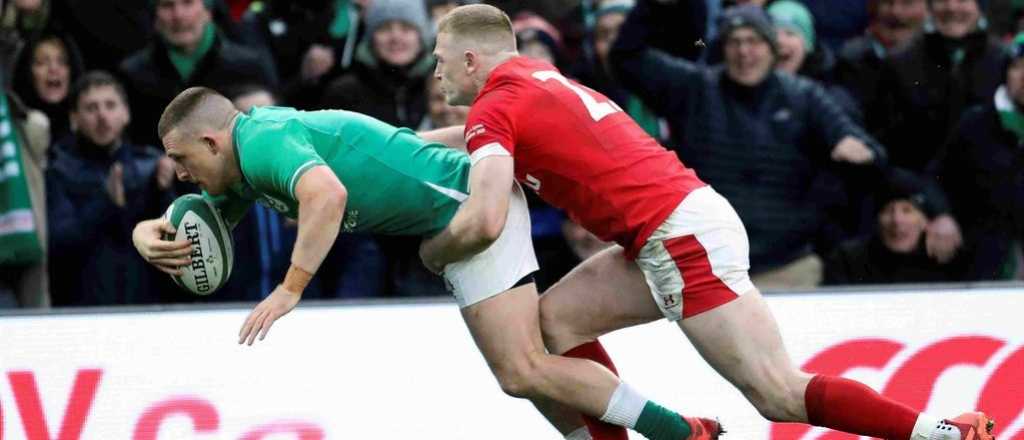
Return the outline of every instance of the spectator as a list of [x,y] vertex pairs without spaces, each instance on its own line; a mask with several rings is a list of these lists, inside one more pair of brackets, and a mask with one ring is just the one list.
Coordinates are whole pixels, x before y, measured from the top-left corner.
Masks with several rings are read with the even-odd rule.
[[800,0],[814,17],[815,31],[818,37],[818,43],[822,46],[827,47],[833,51],[838,51],[846,41],[863,33],[869,22],[868,4],[874,0],[846,0],[842,1],[828,0]]
[[13,307],[50,307],[50,297],[46,257],[47,235],[45,185],[42,171],[45,167],[49,137],[46,117],[41,112],[28,109],[22,105],[12,92],[5,92],[0,97],[0,308]]
[[426,78],[432,74],[433,62],[428,45],[432,35],[427,20],[423,2],[419,0],[374,0],[366,14],[366,28],[368,39],[358,46],[352,71],[331,83],[322,102],[322,107],[355,111],[373,116],[390,124],[402,127],[419,127],[426,115]]
[[205,86],[222,91],[232,85],[254,83],[276,88],[277,81],[274,67],[256,52],[237,45],[222,37],[211,19],[211,11],[205,1],[197,0],[155,0],[155,26],[158,36],[150,45],[123,61],[120,68],[134,112],[132,139],[146,145],[158,145],[155,127],[164,107],[182,90],[191,86]]
[[299,108],[312,108],[318,104],[328,80],[337,77],[350,67],[361,28],[359,11],[352,1],[316,0],[269,0],[247,13],[242,20],[243,38],[250,46],[264,48],[279,70],[283,85],[281,95],[286,104]]
[[949,197],[954,216],[962,225],[965,242],[966,278],[972,280],[1012,279],[1017,269],[1019,247],[1024,238],[1024,111],[1024,38],[1018,35],[1011,48],[1011,59],[1001,71],[1004,78],[1002,84],[985,103],[969,108],[960,120],[949,143],[932,167]]
[[[15,0],[0,3],[0,68],[6,74],[12,71],[13,67],[11,63],[22,48],[25,41],[38,39],[40,35],[46,28],[49,22],[51,5],[49,0]],[[4,84],[5,88],[9,84]]]
[[153,19],[152,0],[136,0],[132,1],[114,0],[50,0],[55,4],[52,11],[55,20],[60,22],[74,39],[81,51],[86,69],[114,71],[123,59],[146,46],[153,34]]
[[433,26],[431,30],[436,31],[436,25],[440,18],[456,7],[467,4],[476,3],[474,0],[426,0],[427,9],[429,14],[430,20]]
[[45,33],[39,39],[28,41],[19,55],[13,81],[14,90],[25,100],[26,105],[45,113],[50,122],[50,138],[52,142],[57,142],[70,135],[69,104],[68,96],[71,85],[82,74],[82,61],[74,43],[67,35],[55,33]]
[[653,1],[640,1],[627,19],[611,52],[612,65],[622,82],[657,112],[668,117],[675,149],[685,164],[695,169],[700,177],[729,199],[743,220],[749,234],[751,249],[751,274],[759,286],[813,286],[821,281],[821,261],[811,246],[825,222],[810,195],[813,182],[837,163],[869,164],[882,162],[884,150],[847,116],[819,84],[774,70],[776,55],[776,32],[761,8],[749,5],[728,9],[719,28],[719,39],[723,42],[725,65],[707,68],[663,53],[646,45],[649,28],[671,28],[678,14],[686,14],[684,1],[675,6]]
[[561,64],[562,59],[561,34],[554,26],[539,16],[529,11],[525,11],[518,14],[513,22],[513,30],[516,36],[518,52],[524,56],[545,61],[557,67]]
[[817,44],[813,17],[806,7],[794,0],[778,0],[766,8],[777,30],[778,56],[777,67],[790,74],[804,76],[815,80],[822,84],[835,100],[847,113],[850,117],[859,123],[863,123],[863,117],[858,106],[850,94],[837,84],[835,74],[836,58],[829,46]]
[[884,62],[890,52],[908,42],[921,31],[928,16],[926,0],[873,0],[868,3],[870,20],[867,30],[863,35],[848,41],[841,49],[837,69],[837,77],[840,84],[847,88],[858,102],[861,109],[874,108],[878,84]]
[[665,140],[667,133],[663,133],[661,121],[639,98],[629,92],[614,78],[609,63],[608,54],[628,13],[634,6],[634,0],[605,0],[600,2],[594,13],[593,28],[590,34],[589,48],[593,56],[579,71],[575,76],[583,83],[610,98],[626,111],[648,134],[661,141]]
[[892,164],[920,172],[925,168],[945,142],[965,109],[972,105],[990,100],[1001,80],[1004,57],[1004,49],[984,32],[981,0],[932,0],[928,2],[933,24],[921,35],[912,40],[907,47],[892,54],[887,61],[880,80],[878,94],[881,98],[874,110],[868,112],[868,126],[890,149]]
[[940,282],[957,280],[959,270],[952,264],[942,264],[927,254],[925,235],[930,219],[948,210],[948,205],[939,189],[923,178],[905,170],[892,169],[883,180],[877,199],[877,229],[868,237],[856,239],[843,243],[826,261],[825,284],[875,284],[921,282]]
[[452,106],[448,104],[444,95],[440,88],[440,81],[432,76],[427,80],[428,106],[428,116],[418,129],[418,131],[422,131],[464,124],[468,115],[469,107],[465,106]]
[[51,264],[50,278],[54,305],[98,305],[150,303],[167,299],[158,296],[158,282],[168,280],[139,257],[131,242],[131,231],[139,220],[159,216],[173,198],[174,164],[153,147],[129,144],[123,137],[131,116],[124,91],[119,83],[107,73],[95,71],[86,74],[76,82],[71,94],[71,115],[75,136],[67,138],[46,175]]

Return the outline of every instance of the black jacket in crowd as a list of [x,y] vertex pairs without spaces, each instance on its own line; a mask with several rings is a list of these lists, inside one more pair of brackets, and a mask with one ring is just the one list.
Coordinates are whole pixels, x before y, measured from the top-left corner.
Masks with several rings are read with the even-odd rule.
[[1000,279],[1015,239],[1018,244],[1024,239],[1024,145],[1015,134],[1003,128],[993,103],[971,107],[962,117],[949,143],[931,167],[950,200],[954,217],[960,224],[965,240],[967,279],[972,280]]
[[[931,162],[948,138],[964,110],[970,106],[989,101],[1002,80],[1005,64],[1005,53],[1002,46],[991,40],[982,29],[956,41],[950,40],[936,32],[927,32],[915,38],[905,47],[890,54],[880,77],[875,108],[867,112],[869,129],[889,148],[892,164],[920,172]],[[958,64],[952,63],[953,53],[958,49],[963,49],[964,59]]]
[[926,254],[923,235],[920,245],[914,252],[907,254],[894,253],[886,247],[877,233],[867,237],[845,242],[826,258],[823,284],[830,285],[886,284],[903,283],[924,283],[956,281],[958,273],[949,266],[941,264]]
[[706,68],[672,56],[648,46],[648,30],[658,26],[654,19],[675,21],[671,8],[641,0],[627,19],[612,50],[612,66],[624,84],[670,123],[673,145],[683,162],[730,201],[744,222],[751,241],[751,272],[758,272],[786,264],[811,252],[811,245],[823,225],[811,188],[830,162],[829,154],[838,141],[847,135],[857,137],[874,150],[879,161],[885,157],[883,148],[850,120],[822,87],[811,80],[773,72],[757,87],[744,87],[730,80],[722,66]]
[[[55,147],[58,153],[46,173],[49,244],[49,259],[52,298],[54,306],[133,304],[162,302],[159,293],[171,280],[145,262],[132,245],[132,231],[136,223],[142,220],[158,217],[173,199],[173,192],[158,190],[154,175],[161,152],[155,148],[123,144],[111,155],[73,135],[64,139],[66,144]],[[108,195],[106,181],[111,165],[121,163],[127,204],[122,208],[117,207]]]
[[265,85],[273,89],[277,84],[277,76],[273,65],[257,52],[231,42],[218,34],[210,51],[199,63],[189,80],[183,80],[169,59],[167,47],[161,38],[155,38],[151,44],[123,61],[120,67],[120,76],[125,85],[132,108],[132,140],[141,144],[161,145],[157,135],[157,124],[166,105],[179,93],[189,87],[196,86],[210,87],[224,94],[233,87],[249,84]]

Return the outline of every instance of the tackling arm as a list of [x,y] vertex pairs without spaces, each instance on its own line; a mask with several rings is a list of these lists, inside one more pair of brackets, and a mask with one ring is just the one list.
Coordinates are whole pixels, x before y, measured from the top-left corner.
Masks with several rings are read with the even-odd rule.
[[461,125],[446,127],[417,133],[418,136],[429,142],[434,142],[443,144],[455,149],[466,151],[466,144],[464,134],[464,126]]
[[462,205],[447,227],[439,234],[423,242],[420,251],[421,258],[428,269],[438,273],[449,263],[462,260],[484,250],[497,240],[504,228],[514,181],[513,160],[512,156],[491,156],[481,160],[473,166],[470,172],[470,196]]

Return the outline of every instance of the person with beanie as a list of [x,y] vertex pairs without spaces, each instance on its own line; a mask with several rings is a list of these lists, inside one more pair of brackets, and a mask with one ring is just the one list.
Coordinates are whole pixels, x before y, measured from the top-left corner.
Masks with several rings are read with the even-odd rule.
[[816,45],[816,37],[813,16],[803,4],[795,0],[779,0],[768,6],[766,10],[777,30],[778,58],[777,68],[794,75],[801,75],[815,80],[825,87],[836,101],[850,117],[859,123],[863,123],[863,116],[856,102],[846,89],[838,85],[835,75],[836,57],[827,45]]
[[[817,236],[832,220],[822,215],[812,190],[823,175],[857,175],[885,161],[885,149],[851,120],[825,89],[813,80],[776,71],[777,33],[765,11],[756,5],[733,7],[725,11],[718,28],[725,64],[704,67],[649,46],[649,29],[674,29],[678,14],[686,14],[686,1],[672,5],[652,0],[639,1],[622,27],[610,55],[612,68],[624,86],[667,120],[671,134],[670,147],[709,184],[731,201],[746,226],[750,239],[751,275],[758,286],[786,287],[813,286],[820,282],[822,265],[814,246]],[[694,44],[679,39],[677,44]]]
[[892,164],[920,172],[935,158],[937,152],[947,140],[964,110],[973,105],[989,101],[999,85],[1003,76],[1004,48],[987,34],[983,11],[986,2],[979,0],[927,0],[932,19],[926,25],[925,32],[911,40],[907,46],[891,54],[882,70],[877,92],[878,100],[866,111],[868,129],[889,147]]
[[130,139],[139,144],[160,145],[155,129],[163,108],[181,91],[192,86],[204,86],[219,90],[238,84],[254,83],[277,88],[277,75],[274,66],[260,53],[232,42],[223,36],[213,21],[211,5],[213,0],[152,0],[154,6],[156,37],[148,46],[125,59],[120,65],[118,72],[128,94],[133,116]]
[[518,14],[512,23],[516,37],[518,50],[522,55],[547,62],[557,67],[561,64],[562,56],[562,40],[561,33],[552,25],[541,17],[530,11],[523,11]]
[[930,219],[948,212],[948,204],[941,190],[932,182],[913,172],[895,168],[887,171],[881,179],[876,192],[876,228],[869,236],[850,240],[841,244],[826,260],[824,285],[839,285],[944,282],[957,280],[961,271],[956,263],[941,263],[927,254],[926,231]]
[[[423,125],[428,116],[427,78],[433,73],[433,59],[430,54],[433,40],[433,27],[428,20],[423,0],[374,0],[365,13],[366,36],[357,48],[351,71],[329,83],[319,108],[348,110],[366,114],[396,126],[414,129]],[[423,267],[418,258],[418,243],[402,238],[379,236],[377,242],[385,259],[386,272],[384,294],[395,296],[440,296],[446,294],[443,282]],[[337,243],[328,258],[343,251]]]
[[869,24],[863,35],[849,40],[843,45],[839,52],[839,61],[836,67],[836,76],[839,84],[849,90],[862,110],[872,108],[877,97],[877,90],[883,64],[890,52],[905,44],[921,32],[928,17],[927,0],[872,0],[868,2]]
[[985,102],[969,108],[960,119],[949,142],[929,169],[942,185],[950,200],[954,217],[961,223],[963,234],[968,280],[998,280],[1013,279],[1020,276],[1021,244],[1024,240],[1024,109],[1024,34],[1019,34],[1010,46],[1009,59],[1000,70],[1001,84]]

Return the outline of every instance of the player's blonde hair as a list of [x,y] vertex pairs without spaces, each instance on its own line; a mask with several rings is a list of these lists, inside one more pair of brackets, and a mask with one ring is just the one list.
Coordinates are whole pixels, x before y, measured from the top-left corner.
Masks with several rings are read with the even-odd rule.
[[482,49],[489,49],[496,52],[516,50],[516,42],[511,20],[503,11],[493,6],[484,4],[472,4],[458,7],[454,9],[440,19],[437,26],[437,35],[446,34],[463,44]]
[[157,126],[158,136],[161,139],[176,128],[183,126],[190,128],[195,128],[201,125],[205,127],[220,128],[227,125],[237,111],[230,100],[212,89],[204,87],[192,87],[183,91],[168,104],[161,116]]

